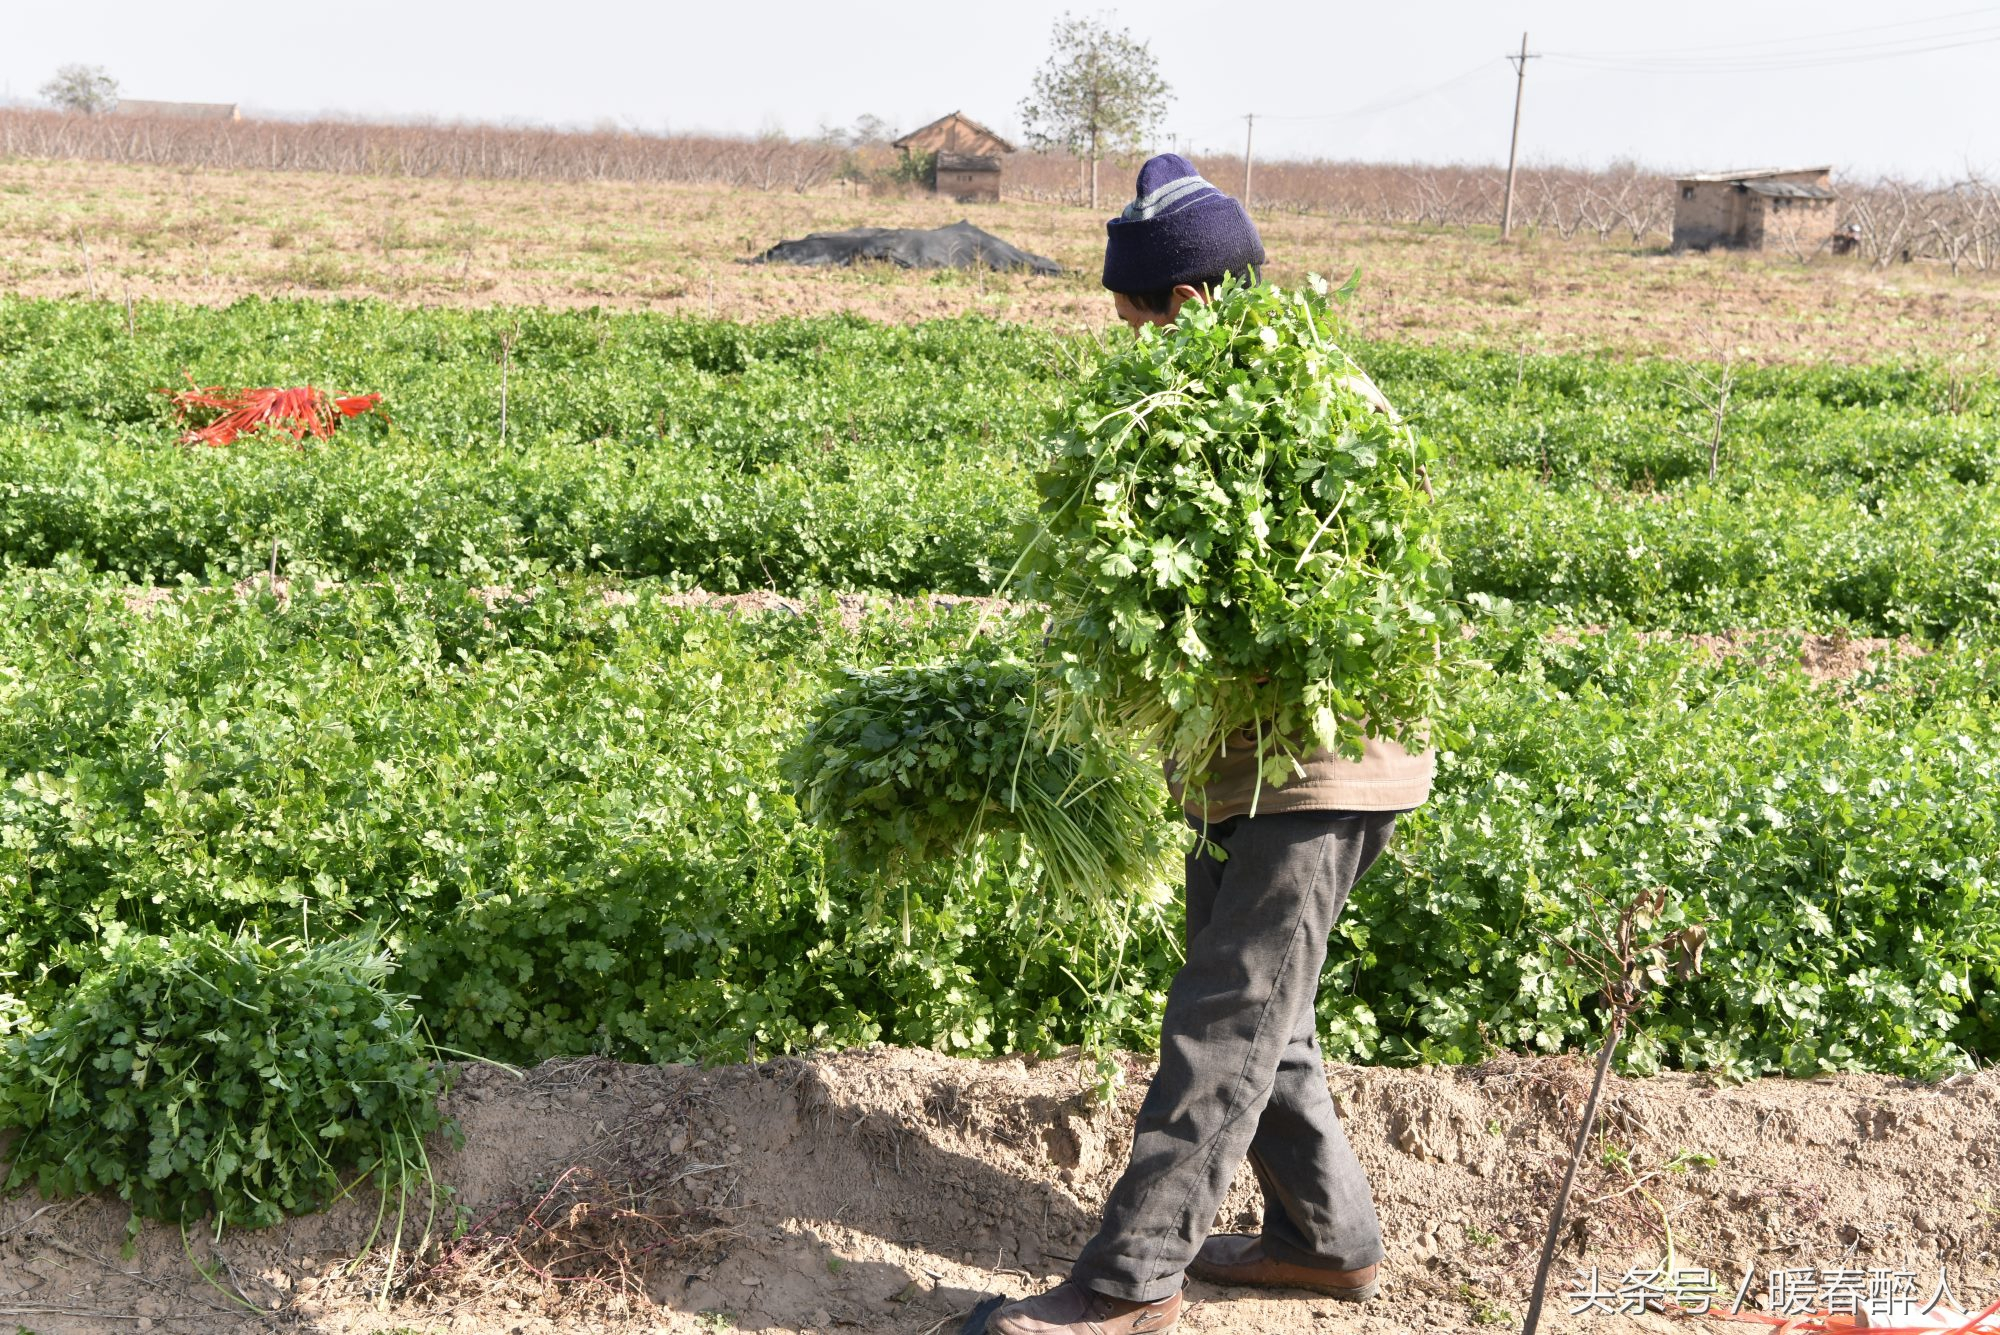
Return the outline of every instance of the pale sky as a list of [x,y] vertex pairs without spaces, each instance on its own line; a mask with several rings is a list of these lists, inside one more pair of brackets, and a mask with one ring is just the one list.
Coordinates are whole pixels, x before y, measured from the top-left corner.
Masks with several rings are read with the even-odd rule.
[[[1529,30],[1531,52],[1522,130],[1524,160],[1597,165],[1621,157],[1676,170],[1830,162],[1839,170],[1947,177],[2000,165],[2000,4],[1949,0],[1683,0],[1669,7],[1628,0],[1435,0],[1431,3],[1132,0],[1102,9],[1151,45],[1174,95],[1158,146],[1240,149],[1246,112],[1257,112],[1256,156],[1501,163],[1506,153],[1515,77],[1504,57]],[[760,1],[730,4],[398,0],[250,4],[239,0],[0,0],[0,92],[23,102],[64,62],[104,65],[128,97],[241,102],[249,112],[511,121],[576,126],[612,121],[638,129],[808,133],[871,113],[906,131],[954,108],[1009,134],[1062,4]]]

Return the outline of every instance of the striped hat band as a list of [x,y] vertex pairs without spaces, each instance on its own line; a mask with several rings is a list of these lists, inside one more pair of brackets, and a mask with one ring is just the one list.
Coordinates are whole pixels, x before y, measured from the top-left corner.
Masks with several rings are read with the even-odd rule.
[[1173,180],[1130,202],[1119,216],[1124,221],[1148,220],[1171,213],[1207,195],[1223,193],[1198,174]]

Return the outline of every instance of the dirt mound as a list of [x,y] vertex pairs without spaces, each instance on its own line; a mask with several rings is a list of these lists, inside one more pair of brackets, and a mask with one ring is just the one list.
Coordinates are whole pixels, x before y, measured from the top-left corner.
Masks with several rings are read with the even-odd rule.
[[[955,1332],[984,1296],[1027,1292],[1058,1278],[1084,1239],[1117,1172],[1149,1068],[1136,1061],[1115,1107],[1093,1105],[1075,1059],[970,1061],[905,1050],[876,1049],[713,1069],[557,1061],[524,1073],[465,1067],[447,1103],[467,1142],[435,1156],[440,1180],[452,1189],[419,1252],[425,1203],[415,1201],[399,1253],[367,1245],[381,1202],[358,1198],[276,1229],[209,1239],[148,1225],[130,1259],[120,1257],[125,1213],[102,1199],[50,1204],[29,1194],[0,1205],[0,1317],[42,1335],[106,1331],[541,1332]],[[1992,1183],[2000,1077],[1990,1072],[1928,1087],[1876,1076],[1722,1086],[1688,1075],[1616,1082],[1607,1095],[1605,1125],[1581,1174],[1555,1291],[1566,1292],[1578,1265],[1615,1277],[1660,1263],[1670,1238],[1680,1265],[1710,1267],[1727,1296],[1753,1264],[1759,1293],[1772,1267],[1913,1272],[1927,1297],[1943,1265],[1962,1307],[2000,1297],[2000,1209]],[[1379,1200],[1389,1252],[1383,1296],[1354,1314],[1309,1297],[1192,1286],[1187,1332],[1305,1332],[1334,1319],[1362,1332],[1465,1331],[1518,1319],[1587,1070],[1575,1059],[1536,1059],[1430,1071],[1331,1066],[1328,1075]],[[1255,1227],[1258,1192],[1244,1173],[1216,1221],[1226,1229]],[[1575,1322],[1556,1309],[1551,1326],[1628,1330],[1663,1319],[1622,1316]]]

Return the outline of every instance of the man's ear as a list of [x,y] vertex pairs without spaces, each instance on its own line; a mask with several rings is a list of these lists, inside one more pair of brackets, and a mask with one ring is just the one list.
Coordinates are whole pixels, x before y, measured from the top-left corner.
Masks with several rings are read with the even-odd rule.
[[1199,298],[1206,301],[1206,296],[1202,290],[1192,285],[1184,283],[1175,286],[1172,290],[1177,305]]

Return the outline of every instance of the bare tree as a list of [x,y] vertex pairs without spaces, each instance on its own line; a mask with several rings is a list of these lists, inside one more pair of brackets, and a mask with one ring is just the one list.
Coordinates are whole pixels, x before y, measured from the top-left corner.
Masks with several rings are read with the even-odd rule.
[[1718,476],[1721,451],[1725,440],[1730,403],[1737,376],[1737,354],[1734,348],[1723,348],[1711,329],[1703,337],[1718,364],[1713,371],[1694,359],[1677,359],[1683,371],[1674,387],[1699,414],[1697,431],[1687,433],[1690,439],[1705,450],[1707,457],[1707,479],[1712,484]]
[[1860,228],[1860,249],[1874,268],[1884,268],[1900,259],[1908,257],[1916,211],[1912,188],[1905,182],[1885,178],[1871,187],[1850,191],[1847,200],[1848,218]]
[[1989,243],[1986,213],[1993,191],[1976,177],[1927,193],[1919,201],[1915,248],[1924,257],[1944,260],[1955,277],[1963,267],[1985,268],[1983,261],[1985,245]]
[[886,144],[896,137],[896,132],[887,122],[871,113],[860,116],[850,128],[822,122],[811,142],[831,147],[852,149]]
[[1648,190],[1636,199],[1629,222],[1631,237],[1635,244],[1642,243],[1647,236],[1657,233],[1668,237],[1671,233],[1673,210],[1672,202],[1665,191]]
[[1620,200],[1610,191],[1586,187],[1580,191],[1578,210],[1583,222],[1595,235],[1600,242],[1605,242],[1618,227],[1624,213]]
[[1968,229],[1971,239],[1968,261],[1976,270],[1988,271],[2000,266],[2000,184],[1974,173],[1961,187],[1968,219]]
[[1440,227],[1469,225],[1475,218],[1486,212],[1481,197],[1481,180],[1461,169],[1449,169],[1407,173],[1416,196],[1416,220]]
[[1019,106],[1029,142],[1040,150],[1058,149],[1081,156],[1088,172],[1088,202],[1093,209],[1098,205],[1098,164],[1103,154],[1135,151],[1159,125],[1171,94],[1146,43],[1134,39],[1127,30],[1112,27],[1104,16],[1078,19],[1066,13],[1054,25],[1049,59],[1034,77],[1030,94]]
[[64,111],[88,115],[110,110],[117,102],[118,84],[102,67],[72,63],[60,67],[53,78],[38,91],[42,97]]
[[850,146],[858,147],[888,143],[897,137],[896,129],[881,118],[871,113],[865,113],[854,122],[849,139]]
[[1609,224],[1599,229],[1600,240],[1608,240],[1611,232],[1623,227],[1636,245],[1650,232],[1658,228],[1666,200],[1666,194],[1658,181],[1629,160],[1620,160],[1612,163],[1601,175],[1601,182],[1594,191],[1609,219]]
[[1536,194],[1535,219],[1537,224],[1552,227],[1562,239],[1567,240],[1573,237],[1585,221],[1584,203],[1587,195],[1587,188],[1568,178],[1551,172],[1538,174],[1534,182]]

